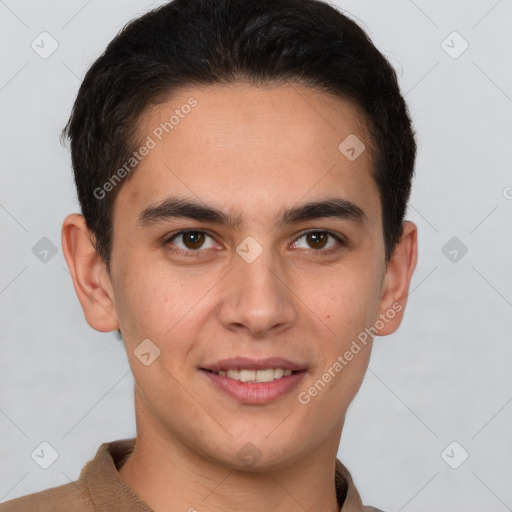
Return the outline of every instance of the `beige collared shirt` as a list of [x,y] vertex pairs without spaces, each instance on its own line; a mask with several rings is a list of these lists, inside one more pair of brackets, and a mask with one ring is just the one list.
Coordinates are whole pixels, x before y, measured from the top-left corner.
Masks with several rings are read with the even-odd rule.
[[[135,446],[135,438],[111,441],[101,444],[96,453],[95,457],[84,466],[77,481],[14,499],[0,504],[0,512],[154,512],[133,491],[120,477],[117,471],[131,454]],[[340,506],[340,512],[380,512],[372,507],[363,507],[359,494],[346,467],[337,458],[335,472],[335,482],[338,502]]]

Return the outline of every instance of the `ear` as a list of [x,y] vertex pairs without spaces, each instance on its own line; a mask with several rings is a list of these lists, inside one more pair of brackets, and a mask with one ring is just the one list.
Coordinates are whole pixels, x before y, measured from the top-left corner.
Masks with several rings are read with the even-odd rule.
[[417,226],[412,222],[406,220],[403,224],[403,234],[393,253],[387,265],[386,272],[383,281],[382,293],[379,308],[379,316],[376,320],[376,325],[384,324],[384,327],[377,329],[377,335],[380,336],[388,335],[396,331],[401,324],[407,300],[411,278],[417,263]]
[[80,302],[87,322],[94,329],[101,332],[109,332],[119,329],[119,323],[114,304],[112,284],[104,263],[97,252],[93,244],[94,237],[87,227],[84,217],[78,214],[71,214],[66,217],[62,226],[62,234],[61,238],[64,255],[71,274],[75,291]]

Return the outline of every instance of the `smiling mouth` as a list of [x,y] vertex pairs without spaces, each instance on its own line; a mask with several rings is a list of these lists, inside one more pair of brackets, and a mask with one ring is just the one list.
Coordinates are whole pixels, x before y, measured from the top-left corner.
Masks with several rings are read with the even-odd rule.
[[[299,370],[295,371],[288,368],[285,375],[285,370],[281,368],[270,368],[253,370],[243,369],[217,370],[213,370],[201,369],[201,371],[213,385],[215,389],[241,403],[251,405],[262,405],[267,404],[287,395],[300,385],[300,382],[304,379],[307,372],[306,370]],[[221,375],[224,371],[227,375]],[[258,376],[258,372],[263,372]],[[228,376],[228,371],[231,376]]]
[[293,374],[304,372],[306,370],[300,370],[294,371],[289,369],[277,368],[270,368],[266,369],[257,370],[245,369],[234,369],[214,371],[206,369],[202,369],[208,372],[242,382],[249,383],[265,383],[270,382],[288,377]]

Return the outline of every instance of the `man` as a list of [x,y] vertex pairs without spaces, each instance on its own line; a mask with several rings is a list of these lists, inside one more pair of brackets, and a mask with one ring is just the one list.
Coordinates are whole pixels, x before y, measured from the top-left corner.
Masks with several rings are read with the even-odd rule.
[[367,370],[374,335],[389,335],[400,326],[417,255],[416,225],[404,220],[413,171],[416,147],[411,122],[392,68],[357,25],[328,4],[315,0],[175,0],[129,23],[87,72],[65,132],[71,141],[72,160],[82,213],[67,216],[62,227],[63,249],[86,320],[98,332],[118,331],[126,348],[135,383],[137,438],[104,442],[75,482],[0,504],[0,511],[211,511],[242,510],[358,512],[378,509],[364,506],[348,470],[336,457],[346,413]]

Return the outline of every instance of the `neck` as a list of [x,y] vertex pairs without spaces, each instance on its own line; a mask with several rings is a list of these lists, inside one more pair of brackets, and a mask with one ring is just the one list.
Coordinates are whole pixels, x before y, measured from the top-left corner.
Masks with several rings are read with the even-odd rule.
[[202,455],[190,449],[191,444],[181,442],[163,429],[138,420],[136,445],[132,454],[118,471],[121,478],[154,512],[177,510],[192,512],[224,512],[228,510],[243,510],[247,512],[259,512],[266,509],[275,512],[303,512],[307,510],[319,510],[327,512],[339,512],[335,484],[335,461],[339,439],[328,446],[317,446],[306,455],[275,464],[268,464],[264,470],[230,466]]

